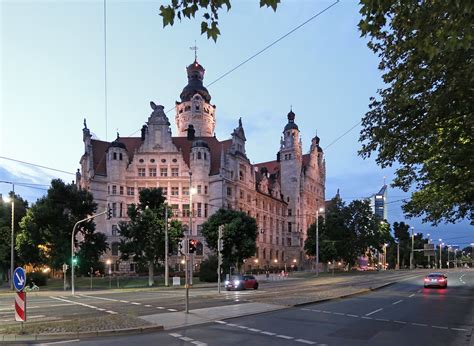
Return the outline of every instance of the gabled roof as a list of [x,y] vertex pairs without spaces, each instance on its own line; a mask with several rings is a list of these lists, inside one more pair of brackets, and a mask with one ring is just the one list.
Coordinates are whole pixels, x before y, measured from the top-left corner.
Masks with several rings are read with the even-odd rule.
[[[220,170],[221,151],[226,152],[230,147],[232,142],[230,139],[221,142],[214,137],[197,137],[193,140],[189,140],[185,137],[172,137],[172,141],[179,151],[181,149],[184,160],[189,167],[189,160],[192,143],[196,140],[202,140],[208,144],[211,155],[211,160],[210,175],[218,174]],[[95,174],[102,175],[106,175],[106,153],[111,144],[110,142],[92,139],[91,139],[93,158],[93,162]],[[121,137],[116,140],[124,144],[131,161],[136,150],[141,146],[142,142],[140,137]]]

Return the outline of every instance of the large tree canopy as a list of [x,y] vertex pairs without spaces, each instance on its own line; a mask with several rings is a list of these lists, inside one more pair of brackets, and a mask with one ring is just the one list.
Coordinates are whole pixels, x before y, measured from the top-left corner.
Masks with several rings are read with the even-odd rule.
[[[154,267],[157,262],[165,259],[165,208],[171,209],[165,203],[166,199],[160,188],[140,190],[139,201],[138,205],[132,204],[128,209],[129,222],[121,222],[119,225],[121,238],[120,249],[122,259],[127,260],[131,258],[134,262],[148,267],[149,275],[149,286],[154,285]],[[181,223],[174,219],[170,224],[169,231],[169,244],[177,245],[178,240],[183,237]]]
[[222,251],[222,255],[225,267],[228,265],[237,265],[238,269],[242,264],[244,259],[254,256],[256,251],[256,241],[258,233],[257,226],[255,219],[243,212],[227,209],[219,209],[216,213],[211,216],[206,222],[202,224],[202,233],[206,240],[208,247],[217,252],[218,230],[219,225],[224,225],[223,238],[224,247]]
[[[64,263],[70,263],[71,253],[71,237],[74,224],[78,221],[87,217],[96,212],[97,206],[91,194],[85,190],[78,190],[75,185],[65,183],[58,179],[53,180],[46,196],[42,197],[30,208],[20,224],[21,230],[16,239],[16,248],[21,261],[34,265],[47,265],[55,269],[60,269]],[[86,274],[90,266],[98,267],[99,256],[107,250],[106,238],[104,234],[95,232],[95,225],[92,220],[81,224],[78,229],[76,240],[76,251],[83,254],[78,263],[79,270]]]
[[407,191],[411,188],[415,188],[412,198],[402,207],[408,216],[422,216],[424,221],[436,224],[441,221],[452,222],[467,218],[473,221],[474,181],[474,150],[473,141],[474,123],[472,95],[474,70],[473,66],[472,27],[474,20],[473,2],[467,1],[413,1],[403,2],[387,0],[362,0],[360,28],[361,34],[369,38],[368,47],[381,58],[379,69],[384,72],[383,77],[386,87],[378,91],[379,97],[371,98],[370,109],[363,119],[360,140],[363,144],[360,155],[365,158],[377,151],[376,161],[382,168],[400,163],[393,185]]

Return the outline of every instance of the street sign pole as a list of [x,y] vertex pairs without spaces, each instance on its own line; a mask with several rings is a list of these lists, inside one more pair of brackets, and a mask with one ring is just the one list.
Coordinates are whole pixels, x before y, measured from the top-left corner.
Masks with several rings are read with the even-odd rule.
[[224,226],[222,225],[220,225],[218,229],[218,275],[218,292],[220,295],[221,291],[221,271],[222,259],[222,255],[221,251],[223,250],[222,242],[223,230]]
[[14,287],[16,291],[15,298],[15,321],[23,322],[26,321],[26,294],[23,290],[26,284],[26,273],[22,267],[17,267],[14,272],[12,279]]

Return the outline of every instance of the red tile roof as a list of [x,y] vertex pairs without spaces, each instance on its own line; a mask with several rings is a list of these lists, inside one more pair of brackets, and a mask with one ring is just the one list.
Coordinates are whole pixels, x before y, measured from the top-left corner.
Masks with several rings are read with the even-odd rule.
[[[208,144],[211,154],[211,160],[210,175],[219,174],[221,153],[223,148],[225,152],[230,148],[232,140],[226,140],[221,142],[214,137],[196,137],[196,139],[204,140]],[[106,152],[111,144],[112,143],[93,139],[91,140],[95,174],[102,175],[106,175]],[[185,137],[172,137],[173,144],[179,149],[182,149],[183,159],[189,167],[189,156],[193,140],[189,140]],[[136,150],[141,146],[142,142],[140,137],[121,137],[117,140],[126,146],[131,160]]]

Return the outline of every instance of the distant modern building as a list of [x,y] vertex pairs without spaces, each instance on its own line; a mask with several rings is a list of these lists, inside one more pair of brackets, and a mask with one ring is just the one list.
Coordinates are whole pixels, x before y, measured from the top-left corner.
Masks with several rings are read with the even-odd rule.
[[[138,201],[139,192],[145,188],[161,188],[176,217],[187,227],[192,212],[192,229],[186,229],[187,234],[202,242],[205,246],[197,249],[196,263],[200,262],[209,253],[201,233],[202,225],[219,208],[235,209],[246,213],[256,219],[259,231],[256,255],[246,260],[245,269],[279,267],[295,264],[299,266],[305,258],[303,248],[307,229],[315,220],[316,210],[324,205],[326,172],[324,154],[317,136],[312,139],[308,152],[304,155],[299,129],[295,121],[295,113],[291,110],[287,116],[287,123],[283,127],[279,150],[275,160],[252,165],[247,155],[245,146],[247,139],[240,118],[229,139],[220,140],[215,137],[216,115],[216,106],[211,103],[211,96],[203,84],[204,68],[195,60],[187,69],[188,84],[184,87],[176,104],[175,117],[177,136],[172,135],[169,121],[162,106],[151,102],[152,111],[141,131],[141,137],[119,137],[111,142],[94,139],[85,121],[83,131],[84,153],[80,159],[81,169],[76,179],[79,186],[90,191],[101,210],[111,207],[113,215],[112,220],[97,219],[97,229],[107,235],[111,250],[103,257],[116,263],[115,271],[135,271],[134,263],[118,263],[120,235],[118,229],[118,222],[127,220],[127,206]],[[192,186],[196,191],[190,206],[190,176],[192,176]]]
[[371,196],[370,198],[370,202],[373,213],[378,216],[383,220],[387,220],[387,210],[386,206],[387,200],[387,186],[385,183],[378,193]]

